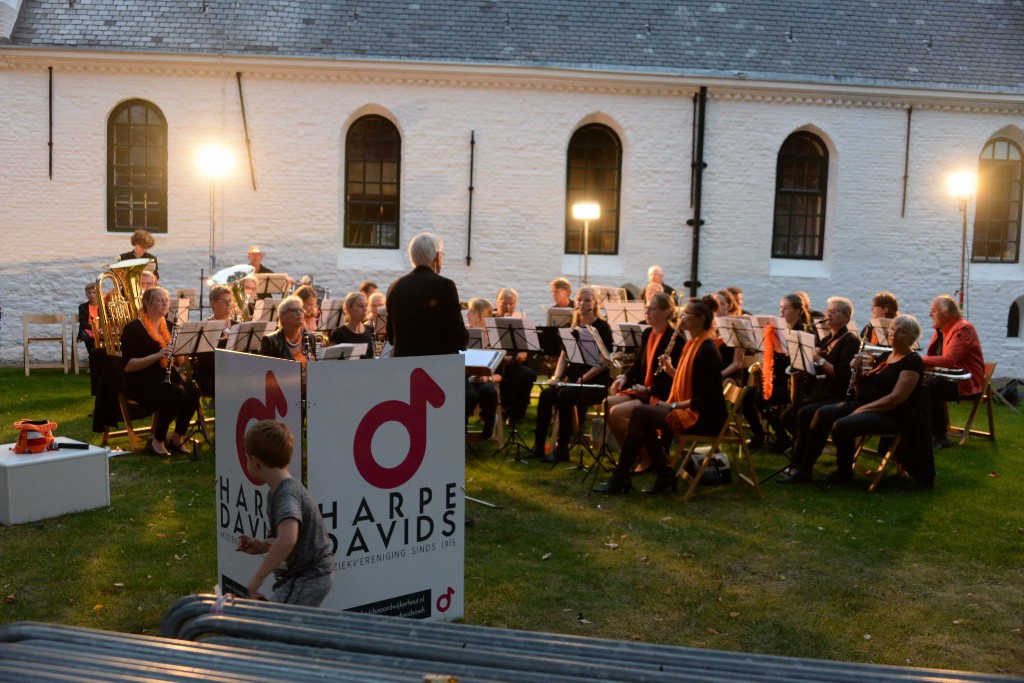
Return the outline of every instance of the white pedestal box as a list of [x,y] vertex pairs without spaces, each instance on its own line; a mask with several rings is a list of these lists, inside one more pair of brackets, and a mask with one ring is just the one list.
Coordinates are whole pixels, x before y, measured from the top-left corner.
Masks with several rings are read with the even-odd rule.
[[[110,500],[109,487],[108,454],[105,448],[90,445],[88,449],[48,451],[40,454],[15,454],[12,448],[14,444],[1,444],[0,449],[0,524],[11,525],[48,518],[71,512],[81,511],[109,505]],[[56,441],[73,441],[58,436]]]

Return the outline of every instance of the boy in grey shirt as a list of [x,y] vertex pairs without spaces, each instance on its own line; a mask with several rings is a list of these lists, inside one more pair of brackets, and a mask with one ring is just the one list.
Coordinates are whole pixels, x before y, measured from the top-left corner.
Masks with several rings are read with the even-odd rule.
[[258,591],[266,577],[273,571],[276,577],[270,599],[276,602],[318,607],[329,592],[333,583],[334,561],[330,541],[316,502],[300,482],[293,479],[287,468],[291,460],[294,443],[293,436],[287,425],[273,420],[263,420],[250,427],[244,436],[244,446],[247,457],[247,468],[250,475],[265,482],[270,488],[269,507],[270,541],[261,541],[242,534],[236,550],[256,555],[265,554],[265,558],[246,586],[250,599],[267,599]]

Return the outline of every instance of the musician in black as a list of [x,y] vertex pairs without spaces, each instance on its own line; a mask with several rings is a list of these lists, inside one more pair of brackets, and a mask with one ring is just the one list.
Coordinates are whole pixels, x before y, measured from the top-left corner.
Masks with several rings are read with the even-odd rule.
[[[198,384],[202,395],[209,397],[215,396],[215,365],[214,352],[203,352],[195,355],[193,365],[193,377]],[[207,320],[222,320],[232,324],[233,304],[233,296],[231,291],[227,286],[217,285],[211,288],[208,297],[211,313]],[[217,344],[217,348],[226,348],[228,330],[227,326]]]
[[331,345],[344,343],[353,344],[366,344],[366,349],[360,357],[366,359],[374,359],[374,340],[373,329],[364,323],[367,316],[367,296],[359,291],[348,293],[343,303],[344,321],[342,325],[331,332],[329,339]]
[[[816,441],[805,439],[821,407],[843,401],[849,389],[852,372],[851,363],[860,346],[860,339],[848,327],[853,314],[853,304],[849,299],[841,297],[830,297],[824,317],[830,333],[820,340],[814,354],[814,361],[817,368],[816,379],[808,402],[801,407],[792,407],[783,414],[783,422],[794,435],[794,454],[792,459],[794,463],[813,462],[817,456],[813,452],[816,447]],[[803,480],[799,469],[780,479],[780,483],[796,483]]]
[[[825,403],[818,407],[809,428],[802,438],[794,473],[785,479],[787,483],[811,482],[811,472],[826,443],[830,432],[836,449],[836,470],[825,478],[826,483],[843,484],[853,481],[852,469],[856,438],[866,434],[897,434],[917,421],[925,428],[924,446],[928,445],[926,421],[912,416],[912,411],[917,407],[912,399],[923,379],[924,365],[920,356],[911,349],[921,334],[920,324],[913,316],[901,315],[894,319],[890,330],[891,352],[881,355],[873,367],[864,371],[857,383],[855,400]],[[934,463],[929,474],[918,469],[915,475],[930,485],[934,477]],[[854,359],[854,368],[861,368],[862,357]]]
[[[495,383],[504,383],[505,378],[498,372],[487,376],[467,375],[465,382],[465,414],[467,421],[478,407],[483,427],[481,434],[483,439],[489,439],[494,433],[497,409],[499,402],[499,393]],[[483,298],[473,298],[467,303],[467,328],[485,329],[485,319],[493,316],[493,307],[489,301]]]
[[[542,390],[538,401],[534,448],[527,457],[543,458],[547,463],[569,460],[569,446],[574,428],[574,417],[583,423],[587,406],[600,403],[607,397],[610,375],[607,365],[590,366],[582,364],[569,364],[564,349],[559,357],[554,374],[548,381],[549,386]],[[594,291],[587,286],[577,290],[573,327],[588,326],[592,328],[607,350],[612,347],[613,341],[609,324],[600,316]],[[554,452],[544,458],[544,444],[555,407],[558,406],[559,426],[557,445]],[[576,384],[590,386],[572,386]]]
[[[751,446],[756,448],[766,445],[767,436],[761,420],[765,418],[776,435],[775,450],[783,452],[792,446],[792,441],[783,424],[781,417],[787,406],[795,404],[797,408],[806,397],[799,396],[804,380],[803,376],[791,376],[788,372],[790,361],[788,350],[775,339],[768,339],[763,343],[772,345],[771,358],[763,354],[760,371],[756,376],[758,380],[744,398],[742,410],[751,432]],[[803,298],[797,293],[791,293],[780,299],[779,314],[788,329],[796,331],[808,331],[812,330],[810,311]],[[770,374],[770,382],[764,382],[766,372]]]
[[155,245],[155,241],[150,232],[144,229],[136,229],[131,236],[132,251],[123,253],[118,256],[118,261],[142,258],[152,259],[151,266],[156,278],[159,279],[158,262],[157,257],[148,251]]
[[314,335],[304,329],[304,310],[302,300],[296,296],[284,297],[277,309],[279,329],[262,337],[259,353],[261,355],[297,361],[305,364],[316,351],[316,340]]
[[[899,306],[897,298],[892,294],[888,292],[879,292],[872,299],[871,317],[882,319],[893,319],[899,314]],[[866,338],[868,344],[876,345],[880,345],[880,341],[876,330],[871,327],[871,320],[861,331],[861,336]]]
[[[127,398],[155,412],[156,417],[151,440],[147,447],[149,454],[165,456],[178,452],[189,453],[185,443],[189,426],[198,406],[198,392],[192,384],[184,384],[174,370],[168,370],[172,362],[172,334],[165,319],[169,308],[169,295],[163,287],[154,287],[143,293],[140,317],[126,324],[121,335],[121,350],[125,373],[124,393]],[[176,422],[174,432],[168,441],[167,434],[172,421]]]
[[675,336],[673,325],[676,315],[676,307],[669,296],[662,292],[654,295],[645,305],[645,317],[648,327],[644,329],[636,355],[636,361],[611,384],[611,396],[607,399],[606,410],[607,424],[619,445],[624,443],[630,415],[635,408],[641,405],[655,404],[666,399],[672,386],[672,376],[662,370],[659,360],[671,344],[670,356],[673,364],[677,363],[686,340],[681,331]]

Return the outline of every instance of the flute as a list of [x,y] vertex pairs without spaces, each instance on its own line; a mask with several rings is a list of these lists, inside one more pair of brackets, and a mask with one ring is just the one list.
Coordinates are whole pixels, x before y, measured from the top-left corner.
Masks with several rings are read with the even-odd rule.
[[664,366],[664,360],[666,357],[670,357],[675,345],[682,330],[682,324],[684,319],[684,315],[680,315],[679,319],[672,335],[666,347],[665,351],[659,358],[659,366],[654,375],[659,375],[665,371]]

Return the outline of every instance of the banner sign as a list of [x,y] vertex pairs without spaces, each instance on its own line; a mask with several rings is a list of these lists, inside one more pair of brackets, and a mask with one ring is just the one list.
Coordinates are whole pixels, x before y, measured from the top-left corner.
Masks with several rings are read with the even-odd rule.
[[308,375],[308,479],[310,492],[320,504],[327,529],[335,541],[335,586],[324,607],[407,617],[452,620],[464,615],[464,428],[465,374],[462,356],[451,355],[364,361],[321,362],[311,366]]
[[[244,433],[250,425],[260,420],[273,419],[287,424],[295,437],[295,447],[290,468],[291,475],[301,481],[301,365],[295,362],[218,349],[215,353],[217,431],[216,436],[217,558],[221,585],[224,592],[245,596],[248,581],[264,558],[234,551],[242,534],[263,540],[269,532],[267,501],[270,488],[249,476],[245,468]],[[270,595],[273,579],[270,575],[260,590],[266,595]]]
[[[318,503],[333,544],[336,571],[333,590],[322,604],[324,608],[440,620],[461,618],[464,610],[464,362],[459,355],[309,363],[307,375],[306,487]],[[301,369],[299,363],[219,350],[216,357],[218,433],[217,446],[218,563],[223,591],[245,595],[245,585],[263,558],[234,551],[241,533],[263,539],[269,531],[265,501],[270,490],[251,481],[244,470],[242,440],[247,426],[258,419],[277,419],[288,424],[297,438],[291,473],[299,478],[301,421]],[[268,595],[272,577],[262,587]]]

